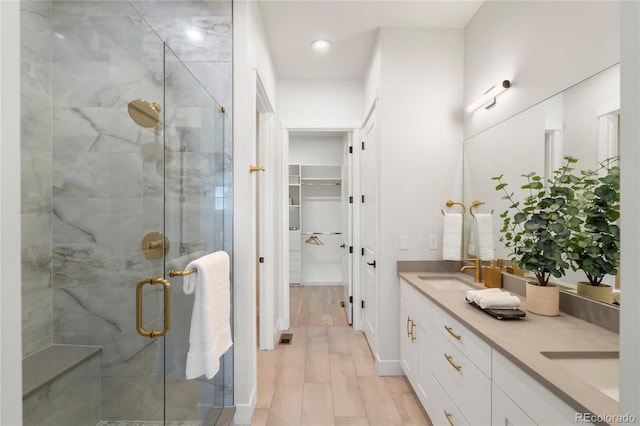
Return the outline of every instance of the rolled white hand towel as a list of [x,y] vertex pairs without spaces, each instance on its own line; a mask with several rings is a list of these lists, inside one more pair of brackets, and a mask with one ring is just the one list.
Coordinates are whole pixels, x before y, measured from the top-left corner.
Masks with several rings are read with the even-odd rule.
[[[466,299],[470,302],[476,302],[476,299],[479,295],[497,293],[502,293],[502,290],[498,288],[487,288],[489,289],[475,290],[467,290],[466,293]],[[504,293],[508,294],[510,293],[506,292]]]
[[514,309],[520,307],[520,299],[516,296],[500,293],[494,294],[488,294],[478,297],[477,302],[482,309],[491,308]]

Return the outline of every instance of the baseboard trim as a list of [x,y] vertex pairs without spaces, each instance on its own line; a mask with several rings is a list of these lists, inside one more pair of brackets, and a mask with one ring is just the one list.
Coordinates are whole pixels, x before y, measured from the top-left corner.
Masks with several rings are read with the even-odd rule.
[[256,389],[254,389],[252,393],[251,398],[249,404],[240,404],[235,406],[235,413],[233,421],[233,425],[250,425],[253,415],[257,401]]
[[376,356],[377,371],[379,376],[403,376],[404,372],[401,366],[400,360],[381,360]]

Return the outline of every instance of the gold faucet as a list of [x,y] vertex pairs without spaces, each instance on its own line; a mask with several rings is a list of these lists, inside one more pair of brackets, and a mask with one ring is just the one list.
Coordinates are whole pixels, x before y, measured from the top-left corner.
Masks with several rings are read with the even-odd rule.
[[473,259],[467,259],[469,260],[473,260],[474,262],[474,266],[468,265],[462,266],[462,267],[459,272],[463,272],[468,269],[474,269],[475,271],[474,278],[474,282],[477,283],[481,283],[482,281],[482,271],[481,260],[480,258],[477,258]]

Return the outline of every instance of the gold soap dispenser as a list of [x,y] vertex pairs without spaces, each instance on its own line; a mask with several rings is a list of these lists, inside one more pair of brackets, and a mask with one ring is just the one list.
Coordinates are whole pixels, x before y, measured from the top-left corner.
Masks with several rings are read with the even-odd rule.
[[485,267],[483,272],[484,280],[485,287],[492,288],[502,288],[502,268],[495,266],[495,261],[491,259],[490,265]]

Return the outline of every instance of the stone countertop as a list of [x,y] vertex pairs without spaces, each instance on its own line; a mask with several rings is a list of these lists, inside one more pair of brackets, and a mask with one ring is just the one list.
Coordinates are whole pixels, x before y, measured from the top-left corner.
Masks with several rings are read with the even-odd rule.
[[[473,278],[466,274],[447,272],[399,272],[398,275],[433,302],[473,331],[490,345],[564,401],[578,412],[589,412],[602,417],[618,414],[618,402],[595,387],[585,382],[540,353],[550,351],[569,351],[573,352],[590,351],[619,351],[619,338],[618,334],[561,312],[558,317],[546,317],[527,312],[526,317],[520,320],[498,320],[465,302],[465,290],[436,290],[418,276],[453,276],[474,286]],[[526,299],[521,296],[521,309],[526,311]]]

